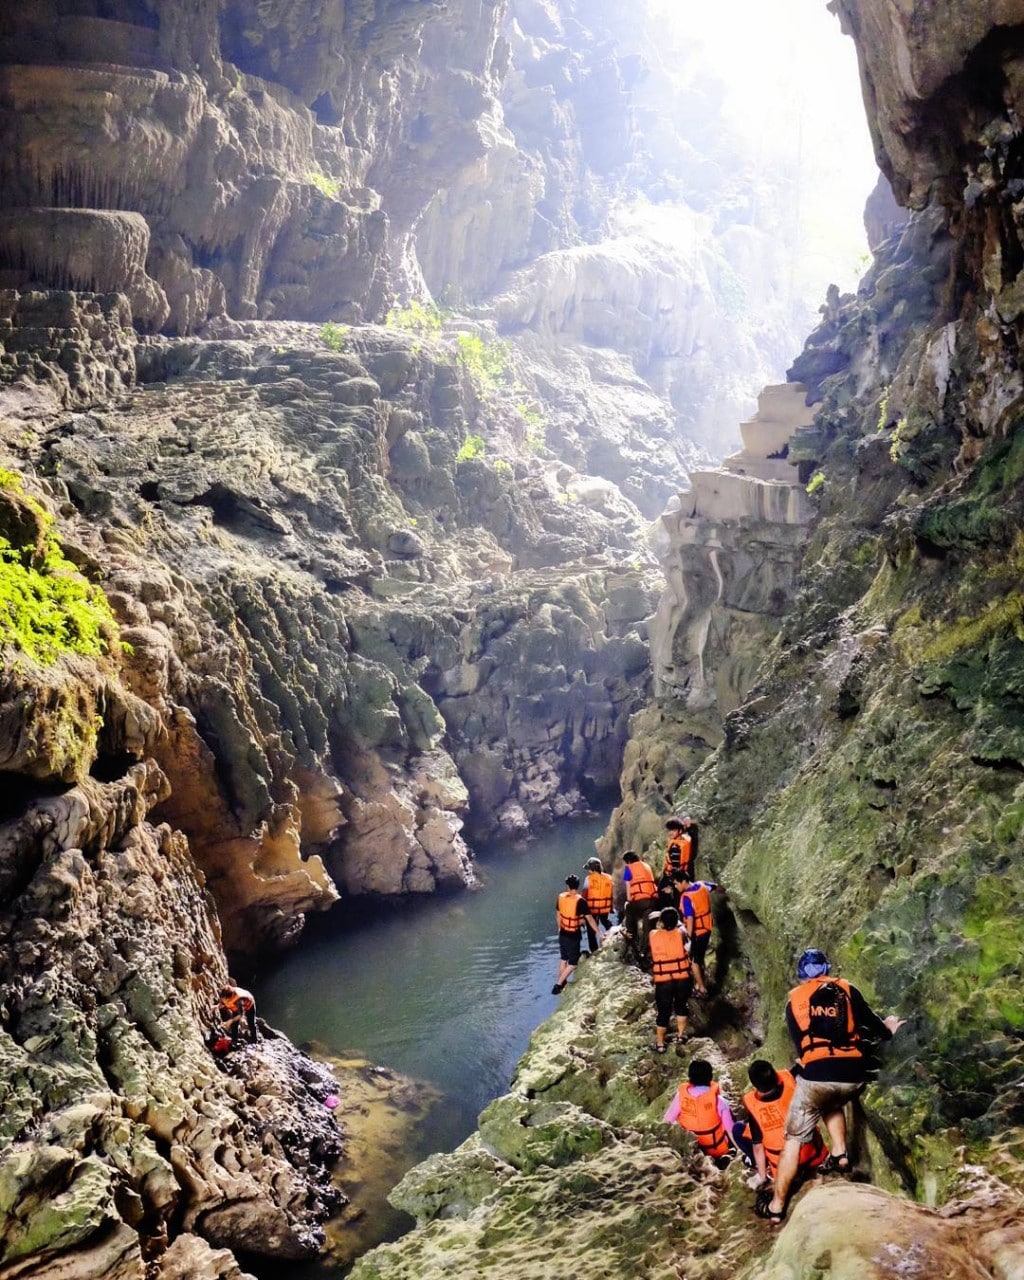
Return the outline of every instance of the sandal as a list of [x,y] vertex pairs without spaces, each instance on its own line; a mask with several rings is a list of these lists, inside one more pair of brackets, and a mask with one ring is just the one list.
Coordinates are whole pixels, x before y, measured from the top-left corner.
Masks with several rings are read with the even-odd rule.
[[754,1205],[755,1216],[765,1221],[770,1225],[781,1225],[785,1218],[785,1210],[775,1211],[770,1207],[773,1194],[770,1187],[756,1197]]
[[666,1053],[667,1047],[665,1044],[656,1043],[651,1047],[656,1054],[662,1055]]
[[819,1167],[819,1172],[825,1176],[836,1174],[848,1174],[853,1170],[847,1152],[835,1154],[830,1154]]

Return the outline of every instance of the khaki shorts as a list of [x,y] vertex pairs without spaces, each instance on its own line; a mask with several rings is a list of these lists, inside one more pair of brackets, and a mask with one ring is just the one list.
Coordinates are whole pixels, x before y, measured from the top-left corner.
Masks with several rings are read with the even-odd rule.
[[824,1082],[809,1080],[802,1076],[798,1076],[785,1123],[785,1138],[798,1138],[802,1142],[810,1141],[819,1123],[828,1115],[842,1108],[860,1094],[865,1086],[861,1083]]

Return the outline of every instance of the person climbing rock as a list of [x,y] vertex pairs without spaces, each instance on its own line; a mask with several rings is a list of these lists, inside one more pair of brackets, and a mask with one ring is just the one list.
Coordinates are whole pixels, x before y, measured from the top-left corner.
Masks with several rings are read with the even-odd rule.
[[[612,876],[604,872],[601,860],[596,856],[589,859],[585,865],[587,874],[583,882],[582,890],[590,915],[606,933],[611,927],[611,916],[613,900],[613,881]],[[596,933],[587,922],[586,927],[589,954],[594,954],[598,948],[598,939]]]
[[651,933],[649,939],[656,1008],[656,1034],[655,1053],[662,1054],[666,1053],[669,1018],[674,1015],[676,1021],[677,1043],[682,1043],[686,1035],[688,1012],[687,1004],[692,992],[692,973],[687,940],[679,921],[678,913],[672,908],[664,908],[660,913],[656,928]]
[[560,962],[556,982],[552,988],[552,994],[557,995],[562,992],[579,961],[581,946],[581,928],[584,921],[589,929],[593,929],[598,940],[603,939],[603,931],[588,910],[586,901],[579,891],[579,878],[571,873],[565,880],[566,888],[557,898],[556,913],[558,932]]
[[622,877],[626,890],[627,900],[623,917],[624,931],[642,961],[646,953],[647,917],[658,896],[657,884],[650,866],[639,858],[635,851],[629,850],[623,854],[624,867]]
[[831,1142],[831,1151],[820,1171],[846,1173],[852,1169],[847,1151],[846,1105],[864,1090],[870,1068],[864,1042],[889,1040],[905,1022],[894,1015],[882,1019],[870,1008],[860,991],[842,978],[831,978],[831,965],[825,953],[813,947],[803,952],[797,966],[799,985],[790,991],[785,1013],[788,1030],[798,1051],[800,1069],[784,1127],[784,1144],[778,1162],[773,1197],[758,1204],[757,1214],[775,1224],[783,1221],[789,1193],[798,1169],[802,1144],[812,1141],[819,1122],[824,1120]]
[[230,1036],[233,1043],[237,1043],[244,1024],[250,1044],[257,1041],[257,1033],[255,1019],[255,1002],[252,993],[236,984],[230,977],[227,982],[220,990],[215,1016],[219,1028],[223,1034]]
[[734,1120],[729,1106],[713,1077],[712,1063],[702,1059],[694,1059],[689,1064],[687,1082],[680,1085],[674,1098],[663,1116],[664,1123],[677,1123],[694,1135],[701,1150],[719,1168],[727,1167],[737,1149],[743,1152],[734,1135],[744,1127]]
[[713,929],[713,916],[710,895],[721,887],[714,882],[692,881],[683,871],[681,879],[676,878],[680,896],[681,911],[690,943],[690,952],[694,970],[695,992],[701,996],[707,996],[706,973],[706,956]]
[[[778,1070],[768,1061],[759,1058],[749,1065],[748,1075],[753,1088],[743,1095],[743,1103],[749,1118],[743,1134],[751,1140],[755,1172],[754,1187],[762,1187],[775,1176],[783,1145],[785,1120],[796,1084],[793,1074],[787,1070]],[[800,1146],[797,1170],[802,1173],[815,1169],[826,1160],[828,1153],[819,1131],[816,1127],[811,1139]]]
[[688,877],[692,878],[693,872],[694,850],[693,839],[686,824],[691,823],[688,817],[683,819],[673,818],[668,820],[664,826],[667,834],[665,859],[661,875],[661,879],[667,879],[675,869],[683,869]]

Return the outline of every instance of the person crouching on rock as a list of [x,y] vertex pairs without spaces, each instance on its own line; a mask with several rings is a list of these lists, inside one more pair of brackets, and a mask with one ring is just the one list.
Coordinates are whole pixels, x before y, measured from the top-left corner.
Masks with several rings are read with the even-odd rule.
[[556,982],[552,989],[552,995],[558,995],[563,991],[579,960],[581,947],[581,927],[585,921],[588,929],[593,929],[598,941],[604,936],[603,931],[588,910],[586,901],[579,892],[579,878],[571,873],[565,880],[567,888],[558,896],[556,908],[558,931],[560,963]]
[[[613,900],[613,881],[612,876],[604,872],[601,860],[593,856],[585,865],[586,874],[582,890],[590,915],[606,933],[611,928],[611,915]],[[586,928],[589,954],[594,954],[598,948],[598,939],[596,933],[587,922]]]
[[[747,1071],[753,1088],[743,1095],[743,1102],[749,1118],[744,1135],[750,1138],[756,1173],[751,1185],[756,1189],[765,1187],[775,1176],[784,1142],[785,1121],[795,1089],[795,1078],[789,1070],[778,1070],[768,1061],[761,1059],[752,1062]],[[817,1128],[811,1138],[801,1146],[799,1154],[799,1171],[803,1174],[817,1168],[827,1159],[828,1151]],[[770,1195],[769,1191],[762,1191],[762,1196]]]
[[257,1036],[255,1018],[255,1002],[251,992],[239,986],[230,980],[221,988],[215,1015],[222,1033],[230,1036],[233,1043],[237,1042],[244,1024],[246,1028],[248,1041],[256,1043]]
[[728,1104],[713,1077],[713,1068],[709,1061],[694,1058],[688,1067],[688,1082],[681,1084],[663,1119],[665,1123],[676,1123],[694,1135],[701,1150],[720,1169],[727,1167],[731,1161],[736,1146],[752,1163],[752,1156],[748,1155],[749,1142],[739,1137],[744,1125],[735,1122]]
[[670,1016],[676,1016],[677,1042],[681,1044],[685,1039],[688,1016],[687,1004],[693,989],[692,972],[686,937],[680,925],[677,910],[669,907],[660,912],[656,928],[651,933],[649,939],[656,1008],[656,1035],[655,1052],[663,1055],[666,1051],[667,1034]]

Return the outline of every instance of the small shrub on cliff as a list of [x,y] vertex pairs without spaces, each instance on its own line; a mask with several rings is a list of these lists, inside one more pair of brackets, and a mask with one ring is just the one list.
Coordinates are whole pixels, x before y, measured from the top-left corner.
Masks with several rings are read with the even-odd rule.
[[482,457],[486,449],[485,443],[481,435],[469,434],[465,438],[456,456],[456,462],[470,461]]
[[820,491],[824,487],[825,481],[824,473],[819,470],[814,473],[810,479],[806,487],[806,492],[808,496],[812,496]]
[[349,327],[328,321],[321,327],[319,337],[330,350],[337,352],[341,350]]
[[392,327],[419,333],[436,334],[440,332],[443,326],[445,315],[442,309],[433,304],[424,305],[414,298],[407,307],[392,309],[386,319],[386,324]]
[[[43,664],[53,663],[63,652],[95,657],[107,651],[111,639],[116,635],[116,624],[107,599],[99,587],[87,581],[65,555],[52,531],[53,519],[35,500],[22,496],[19,501],[33,512],[43,535],[37,543],[17,548],[7,537],[0,535],[0,648],[14,648]],[[0,487],[22,495],[22,478],[13,472],[1,471]]]
[[486,341],[477,334],[460,333],[457,338],[460,362],[470,375],[485,387],[491,387],[504,376],[508,365],[508,357],[507,344],[500,341]]
[[320,172],[312,172],[307,175],[308,182],[319,190],[322,194],[331,199],[336,200],[340,198],[341,186],[340,181],[332,178]]
[[50,538],[41,557],[34,547],[15,549],[6,538],[0,537],[0,647],[14,647],[42,664],[50,664],[65,652],[96,656],[106,652],[116,624],[102,589],[87,581],[64,555],[56,539]]

